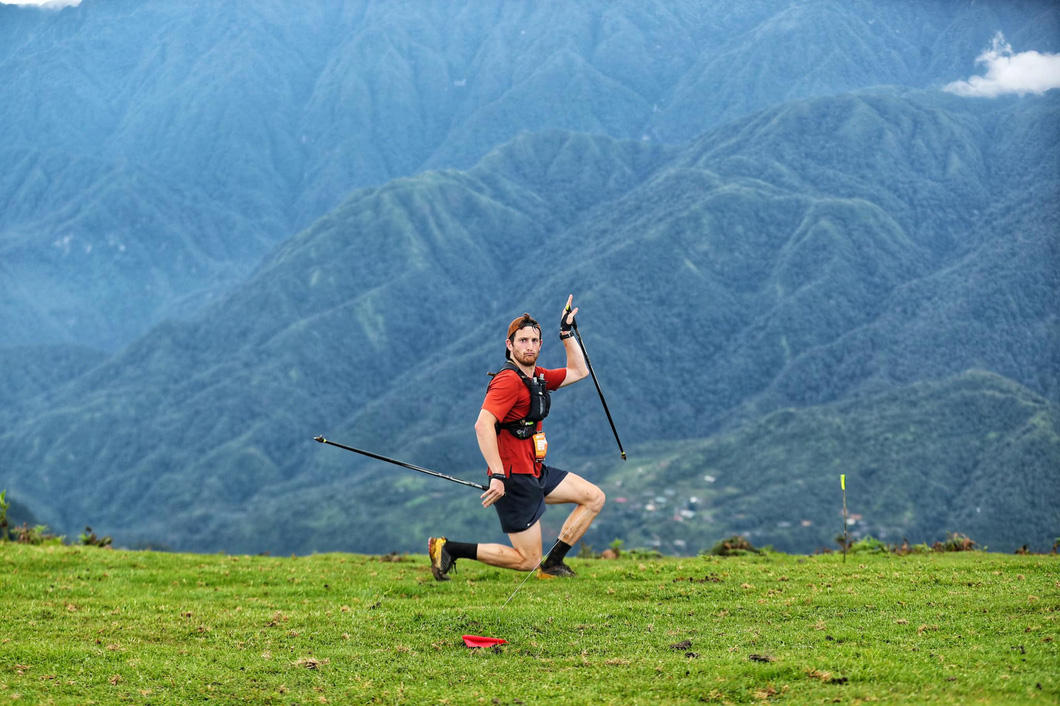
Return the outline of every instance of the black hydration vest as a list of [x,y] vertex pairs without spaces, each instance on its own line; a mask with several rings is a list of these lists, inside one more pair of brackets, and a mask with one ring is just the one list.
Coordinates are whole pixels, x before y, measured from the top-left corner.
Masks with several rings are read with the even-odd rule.
[[505,370],[515,370],[530,392],[530,408],[526,416],[521,419],[506,423],[498,422],[494,425],[498,433],[503,429],[507,430],[517,438],[525,440],[530,438],[536,431],[537,423],[548,416],[550,408],[550,392],[547,388],[544,375],[536,377],[529,377],[513,363],[509,361],[496,373],[490,373],[494,376],[498,375]]

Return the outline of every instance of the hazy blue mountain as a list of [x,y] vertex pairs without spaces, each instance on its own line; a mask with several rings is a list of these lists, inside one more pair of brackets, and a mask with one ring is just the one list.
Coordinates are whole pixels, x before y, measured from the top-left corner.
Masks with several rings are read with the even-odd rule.
[[[582,308],[581,329],[627,447],[653,459],[671,453],[698,474],[701,446],[736,440],[793,455],[795,440],[761,438],[785,409],[804,409],[805,470],[828,448],[860,474],[898,463],[915,483],[929,470],[948,480],[911,521],[909,493],[881,498],[870,526],[933,533],[952,517],[978,522],[986,545],[1041,542],[1049,521],[1014,524],[1023,487],[1055,507],[1056,488],[1041,479],[1054,460],[1060,263],[1056,256],[1057,202],[1043,197],[1056,187],[1055,95],[982,106],[929,91],[873,90],[862,94],[799,100],[721,127],[681,147],[556,131],[523,134],[466,171],[438,170],[360,190],[275,252],[243,284],[189,322],[169,322],[59,388],[0,433],[0,483],[53,527],[72,532],[85,524],[129,542],[226,551],[420,550],[426,525],[492,526],[469,497],[311,440],[316,434],[461,476],[482,473],[471,428],[487,379],[484,373],[503,364],[503,325],[526,309],[546,323],[545,365],[561,364],[551,324],[570,291]],[[588,383],[560,392],[548,426],[557,461],[607,483],[617,471],[600,460],[618,457],[594,390]],[[946,418],[955,427],[922,430],[897,462],[891,445],[865,446],[871,429],[835,436],[830,419],[869,417],[874,408],[899,421],[937,391],[938,405],[924,419]],[[982,521],[963,514],[972,501],[1006,485],[1005,506]],[[770,491],[790,498],[807,480],[777,472]],[[629,518],[598,530],[639,537],[645,518]],[[811,551],[821,535],[793,532],[784,546]],[[1025,173],[1001,189],[995,181],[1023,164]],[[761,529],[728,521],[706,529]],[[1002,125],[1028,137],[1000,139]],[[1019,413],[990,408],[1014,399]],[[820,529],[828,510],[819,506],[813,520]],[[971,367],[988,373],[961,377]]]
[[[872,314],[856,328],[830,341],[783,342],[784,355],[795,358],[765,397],[781,405],[828,401],[846,384],[882,386],[944,376],[958,370],[979,367],[999,372],[1057,400],[1060,338],[1056,312],[1060,309],[1060,220],[1054,197],[1060,193],[1060,166],[1055,139],[1060,132],[1056,98],[1047,98],[1028,110],[1026,102],[1014,101],[984,105],[925,95],[901,102],[883,93],[788,105],[732,129],[726,127],[701,140],[705,148],[691,150],[693,163],[710,166],[728,179],[745,177],[767,179],[802,192],[831,194],[854,203],[870,202],[883,208],[904,240],[891,244],[919,262],[925,275],[896,286],[889,299],[854,301],[844,278],[827,277],[818,285],[841,287],[831,294],[834,313]],[[1006,323],[1015,319],[1027,321],[1042,335],[1037,344],[1019,343]],[[808,316],[800,336],[828,331],[816,321],[820,313],[803,308],[798,313],[784,312],[781,317]],[[746,346],[767,356],[780,335],[768,330]],[[831,259],[832,232],[815,232],[820,254]],[[719,374],[740,365],[738,353],[719,367]],[[885,275],[883,259],[872,263],[874,278]],[[795,140],[777,139],[783,134],[800,136]],[[801,277],[812,273],[799,262]],[[858,229],[870,221],[858,218]]]
[[[838,475],[846,474],[851,540],[872,536],[891,544],[944,542],[947,532],[964,532],[991,551],[1012,551],[1026,544],[1034,551],[1049,551],[1060,516],[1055,498],[1060,494],[1055,468],[1060,461],[1060,432],[1056,405],[999,376],[975,371],[936,382],[911,384],[833,404],[780,410],[707,439],[636,445],[625,463],[615,451],[583,459],[563,455],[579,472],[600,482],[609,498],[605,510],[583,540],[598,552],[620,538],[627,548],[653,547],[670,554],[695,554],[738,532],[756,544],[799,553],[839,547],[834,538],[842,532],[842,495]],[[355,485],[340,475],[316,485],[290,483],[281,492],[257,498],[249,510],[221,518],[211,513],[197,513],[193,526],[159,520],[150,525],[157,540],[218,546],[212,532],[224,527],[226,547],[283,547],[303,552],[371,546],[373,552],[424,551],[426,537],[443,533],[458,540],[505,541],[492,511],[477,506],[475,490],[379,463],[373,471],[359,475]],[[547,536],[556,536],[568,511],[554,507],[542,518]],[[316,446],[321,462],[333,452],[348,461],[357,457],[338,450]],[[280,522],[248,522],[249,517],[282,518]]]
[[626,139],[681,142],[765,108],[805,97],[834,95],[881,85],[931,89],[970,74],[973,60],[1000,30],[1017,49],[1059,50],[1058,12],[1051,1],[883,2],[698,1],[446,2],[339,0],[295,6],[279,0],[227,1],[86,0],[59,12],[0,5],[0,233],[0,345],[65,342],[116,351],[162,319],[186,316],[245,278],[266,250],[313,223],[357,189],[436,168],[467,168],[521,132],[556,128]]
[[647,447],[636,463],[611,463],[603,483],[611,502],[596,534],[601,541],[623,536],[631,546],[657,546],[669,553],[697,552],[723,537],[741,533],[759,546],[772,545],[781,550],[807,551],[816,547],[839,549],[834,538],[843,532],[841,474],[845,474],[852,540],[872,536],[892,544],[943,541],[947,532],[962,532],[995,551],[1012,551],[1028,543],[1038,552],[1050,549],[1060,517],[1060,477],[1054,472],[1060,462],[1060,424],[1057,406],[1000,377],[979,371],[937,381],[900,386],[883,393],[856,396],[841,403],[778,411],[706,440]]
[[130,165],[105,162],[57,151],[38,152],[13,148],[0,151],[0,161],[8,167],[0,174],[0,264],[3,330],[1,343],[72,341],[103,348],[149,328],[161,318],[188,316],[241,280],[252,268],[251,262],[269,250],[273,244],[246,219],[192,185],[186,185]]
[[108,356],[100,351],[77,346],[55,344],[35,346],[0,348],[0,419],[5,415],[13,416],[19,412],[22,404],[31,405],[34,399],[75,379],[106,360]]

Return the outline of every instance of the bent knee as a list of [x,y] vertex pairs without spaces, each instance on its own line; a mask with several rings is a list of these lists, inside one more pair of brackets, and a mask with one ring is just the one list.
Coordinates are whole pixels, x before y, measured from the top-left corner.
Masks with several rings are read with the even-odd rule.
[[591,493],[587,504],[593,512],[599,513],[602,509],[606,501],[606,497],[604,493],[600,488],[593,486],[593,492]]
[[514,568],[520,571],[529,571],[537,568],[541,561],[541,555],[535,556],[523,556],[519,564]]

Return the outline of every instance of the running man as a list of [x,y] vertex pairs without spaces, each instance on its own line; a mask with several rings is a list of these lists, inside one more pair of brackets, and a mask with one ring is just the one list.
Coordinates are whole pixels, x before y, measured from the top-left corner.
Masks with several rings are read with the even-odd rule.
[[[606,498],[598,487],[575,474],[545,464],[548,444],[541,427],[550,405],[550,392],[575,383],[590,374],[582,351],[571,330],[578,308],[570,309],[574,295],[570,295],[561,317],[560,336],[566,351],[566,368],[546,369],[536,365],[542,346],[541,326],[528,313],[514,319],[509,326],[505,354],[508,362],[492,379],[474,427],[479,447],[488,467],[491,483],[481,497],[483,507],[494,506],[512,546],[493,543],[464,543],[431,537],[428,546],[432,572],[437,581],[446,581],[457,559],[465,558],[500,567],[527,572],[539,566],[541,576],[570,577],[576,574],[563,560],[602,509]],[[548,504],[574,504],[556,544],[542,564],[541,519]]]

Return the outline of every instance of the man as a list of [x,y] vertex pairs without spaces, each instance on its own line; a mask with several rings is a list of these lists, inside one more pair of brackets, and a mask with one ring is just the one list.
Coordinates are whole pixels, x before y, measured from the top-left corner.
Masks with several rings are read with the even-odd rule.
[[[541,327],[528,313],[518,317],[509,324],[505,355],[509,362],[492,380],[475,424],[477,440],[490,474],[490,486],[481,496],[483,507],[495,506],[503,529],[512,545],[463,543],[431,537],[428,546],[432,572],[437,581],[445,581],[458,558],[467,558],[500,567],[529,572],[540,565],[541,576],[575,576],[563,560],[570,549],[580,539],[604,505],[605,495],[598,487],[575,474],[544,464],[547,445],[540,420],[547,414],[549,402],[538,381],[542,375],[548,392],[573,384],[590,374],[580,346],[573,336],[572,325],[578,309],[571,309],[572,294],[562,314],[560,336],[566,351],[566,368],[546,369],[536,365],[542,345]],[[573,503],[575,507],[564,524],[558,541],[543,563],[540,520],[547,504]]]

